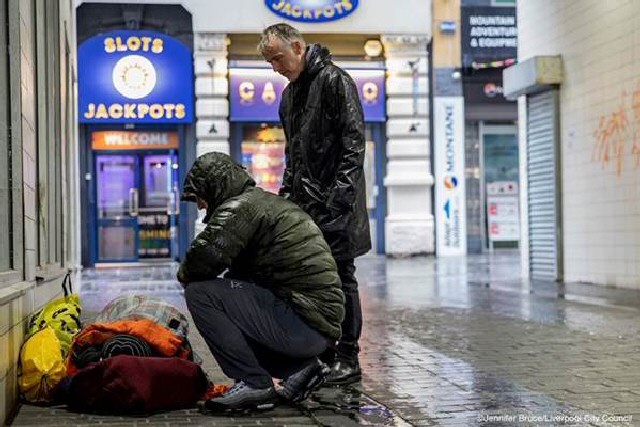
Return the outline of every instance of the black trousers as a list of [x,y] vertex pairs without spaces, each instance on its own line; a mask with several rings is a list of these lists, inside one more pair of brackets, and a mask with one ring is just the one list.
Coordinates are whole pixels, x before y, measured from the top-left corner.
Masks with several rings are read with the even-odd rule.
[[304,322],[302,318],[296,314],[290,305],[276,297],[271,291],[251,283],[230,279],[217,279],[210,281],[190,283],[185,290],[186,303],[198,330],[206,342],[225,375],[236,380],[241,380],[253,387],[264,388],[272,386],[272,377],[285,378],[312,362],[314,358],[325,350],[330,340]]
[[342,326],[342,335],[336,350],[336,358],[351,361],[356,361],[359,353],[359,340],[361,335],[362,325],[362,313],[358,289],[358,284],[355,275],[356,268],[354,264],[354,259],[337,261],[338,273],[342,282],[342,289],[345,296],[345,317]]

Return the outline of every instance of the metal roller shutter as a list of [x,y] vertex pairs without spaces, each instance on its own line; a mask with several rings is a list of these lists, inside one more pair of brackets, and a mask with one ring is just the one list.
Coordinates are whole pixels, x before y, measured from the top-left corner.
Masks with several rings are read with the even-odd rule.
[[529,264],[530,274],[533,279],[550,280],[562,280],[561,265],[560,231],[561,227],[560,206],[558,131],[558,113],[557,92],[553,90],[527,97],[528,109],[527,140],[528,203],[529,209],[528,217],[529,237]]

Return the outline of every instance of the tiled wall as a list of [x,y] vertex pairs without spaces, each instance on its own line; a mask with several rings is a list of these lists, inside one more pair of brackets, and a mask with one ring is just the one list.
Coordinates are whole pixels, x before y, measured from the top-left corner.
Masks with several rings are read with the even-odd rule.
[[[19,197],[13,202],[22,203],[23,218],[14,218],[14,233],[22,233],[22,261],[18,256],[14,261],[18,263],[15,267],[20,276],[15,283],[1,283],[0,288],[0,422],[5,422],[17,403],[18,395],[17,380],[19,353],[25,337],[26,324],[30,315],[48,301],[61,293],[60,285],[65,268],[61,265],[57,271],[39,272],[37,258],[38,236],[37,224],[38,210],[37,191],[38,187],[37,156],[36,84],[35,71],[36,56],[33,39],[36,17],[32,1],[9,1],[10,68],[11,81],[16,83],[11,89],[12,140],[17,140],[22,149],[19,151],[22,180],[22,201]],[[72,14],[72,1],[60,0],[60,40],[62,55],[66,42],[72,48],[75,43]],[[70,132],[71,141],[63,136],[63,144],[75,145],[75,132]],[[66,117],[63,110],[60,117],[63,121],[68,119],[68,125],[74,126],[75,119]],[[70,203],[68,191],[63,191],[63,205]],[[67,245],[72,236],[65,235],[62,241],[68,254]],[[65,216],[65,229],[71,229],[69,218]],[[62,172],[63,186],[67,186],[66,174]],[[36,276],[44,276],[46,280],[36,283]],[[73,53],[71,55],[70,72],[74,68]],[[67,166],[67,160],[63,153],[63,171]],[[66,99],[65,102],[75,103],[74,99]],[[68,258],[68,263],[74,264],[75,260]],[[64,98],[65,94],[61,92],[60,97]],[[61,123],[63,130],[66,123]]]
[[[518,1],[519,61],[540,55],[562,55],[565,72],[564,81],[560,89],[564,259],[565,280],[590,282],[621,287],[640,288],[640,2],[633,0],[592,0],[570,1],[544,0],[528,1]],[[601,154],[608,149],[608,160]]]
[[41,307],[49,300],[59,295],[61,280],[57,279],[36,287],[32,283],[22,282],[0,291],[0,419],[5,421],[17,402],[18,394],[17,381],[19,352],[25,337],[26,325],[29,315]]

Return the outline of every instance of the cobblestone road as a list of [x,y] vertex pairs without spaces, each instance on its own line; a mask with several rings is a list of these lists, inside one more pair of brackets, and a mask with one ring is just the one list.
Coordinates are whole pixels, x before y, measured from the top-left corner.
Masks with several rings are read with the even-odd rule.
[[[582,284],[562,285],[521,280],[517,255],[503,254],[498,256],[443,260],[424,258],[390,260],[380,257],[366,257],[358,262],[365,322],[361,359],[364,373],[362,383],[346,388],[322,388],[300,407],[279,407],[270,412],[244,417],[216,417],[201,415],[197,410],[177,411],[144,418],[92,416],[69,413],[63,408],[22,407],[13,425],[57,425],[164,426],[197,425],[225,426],[276,425],[371,426],[578,425],[624,426],[640,424],[640,292],[610,289]],[[154,294],[185,309],[179,286],[174,280],[175,266],[91,270],[85,271],[80,279],[80,290],[86,310],[96,312],[114,297],[123,293]],[[204,360],[204,367],[216,382],[227,382],[193,327],[192,344]]]

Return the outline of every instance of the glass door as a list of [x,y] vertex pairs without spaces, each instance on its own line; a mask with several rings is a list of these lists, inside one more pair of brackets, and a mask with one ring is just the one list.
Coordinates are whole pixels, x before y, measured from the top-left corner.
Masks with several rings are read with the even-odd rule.
[[138,255],[140,259],[163,259],[174,258],[177,254],[177,217],[180,205],[178,183],[178,170],[177,155],[173,152],[151,153],[141,154],[142,174],[140,205],[138,219],[139,229],[138,234],[139,240]]
[[510,125],[483,125],[480,127],[482,156],[482,193],[485,217],[485,226],[484,233],[486,245],[491,251],[495,248],[517,248],[520,234],[519,223],[519,150],[516,126]]
[[162,259],[174,259],[178,254],[177,224],[180,204],[179,199],[177,154],[173,151],[140,153],[136,152],[129,154],[96,154],[97,188],[97,262],[133,262],[141,260]]
[[132,155],[98,154],[96,158],[97,184],[97,228],[98,262],[131,261],[137,261],[137,221],[139,196],[138,191],[138,156]]

